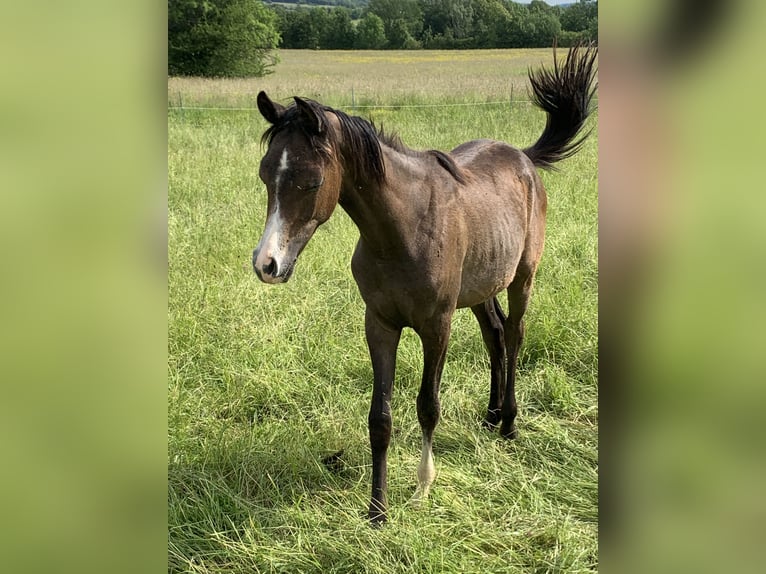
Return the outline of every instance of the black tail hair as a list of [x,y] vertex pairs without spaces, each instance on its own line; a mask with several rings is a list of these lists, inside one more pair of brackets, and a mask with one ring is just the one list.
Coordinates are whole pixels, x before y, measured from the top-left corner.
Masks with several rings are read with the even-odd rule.
[[575,139],[593,109],[591,103],[598,85],[593,82],[596,73],[595,64],[598,49],[591,44],[586,46],[578,45],[571,49],[563,65],[559,68],[554,45],[554,67],[552,71],[544,68],[528,72],[533,91],[532,102],[547,113],[546,125],[540,137],[534,145],[523,150],[536,166],[546,169],[552,169],[554,163],[576,154],[591,131],[586,132],[581,138]]

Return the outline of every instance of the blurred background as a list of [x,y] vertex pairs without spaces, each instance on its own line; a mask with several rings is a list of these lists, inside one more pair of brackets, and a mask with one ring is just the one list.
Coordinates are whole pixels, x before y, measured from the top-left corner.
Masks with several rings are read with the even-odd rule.
[[[166,7],[145,1],[117,4],[87,1],[75,4],[7,6],[0,28],[3,88],[0,92],[0,238],[4,271],[0,296],[2,508],[4,529],[0,554],[9,571],[137,572],[166,568],[166,172]],[[613,0],[600,5],[600,129],[601,567],[602,572],[754,572],[762,569],[758,553],[765,521],[763,420],[765,394],[766,244],[763,171],[764,134],[762,33],[766,6],[756,1]]]
[[611,2],[600,5],[600,135],[599,280],[601,442],[600,457],[600,550],[602,571],[669,572],[754,572],[762,569],[758,539],[766,514],[762,432],[765,385],[763,320],[766,316],[764,207],[766,203],[761,183],[764,123],[762,112],[764,73],[760,32],[765,20],[763,3],[740,1]]

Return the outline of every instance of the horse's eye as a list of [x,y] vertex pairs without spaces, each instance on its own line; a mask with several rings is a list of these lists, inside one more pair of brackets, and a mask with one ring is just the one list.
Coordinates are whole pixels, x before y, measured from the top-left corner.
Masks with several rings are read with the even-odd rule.
[[298,186],[298,189],[305,191],[311,192],[316,191],[322,186],[324,182],[324,178],[322,178],[318,183],[312,184],[304,186]]

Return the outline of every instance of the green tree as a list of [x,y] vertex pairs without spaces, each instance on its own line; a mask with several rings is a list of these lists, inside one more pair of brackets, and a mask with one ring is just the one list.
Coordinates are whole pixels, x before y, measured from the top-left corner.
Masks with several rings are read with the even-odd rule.
[[492,48],[501,47],[505,31],[507,30],[510,17],[508,10],[505,5],[501,0],[473,0],[473,8],[474,18],[473,27],[474,31],[473,40],[473,47],[478,48]]
[[329,16],[327,24],[327,30],[322,39],[322,43],[321,47],[324,49],[350,49],[354,47],[356,34],[356,30],[352,23],[349,10],[341,7],[336,7],[329,11]]
[[311,14],[315,9],[300,7],[293,10],[284,10],[283,15],[283,22],[281,31],[282,41],[282,47],[293,49],[315,49],[319,48],[320,42],[320,36],[319,31],[315,26],[315,20]]
[[394,49],[414,49],[420,47],[419,42],[411,35],[407,22],[403,19],[395,19],[390,23],[389,30],[386,35],[387,39],[387,47]]
[[527,6],[528,13],[541,13],[550,14],[555,13],[556,9],[548,4],[542,0],[532,0]]
[[538,0],[533,0],[529,6],[522,5],[512,2],[508,4],[509,18],[506,23],[500,47],[522,48],[527,47],[547,47],[552,45],[555,39],[559,37],[561,32],[561,26],[555,9]]
[[435,47],[466,47],[473,33],[474,8],[472,0],[420,0],[423,12],[423,26],[426,31],[430,31],[432,38],[431,44]]
[[215,6],[193,0],[168,0],[168,73],[172,75],[201,75],[203,70],[207,70],[209,66],[209,61],[216,47],[218,40],[212,29],[215,18]]
[[270,73],[277,60],[274,50],[279,40],[275,14],[264,6],[260,0],[168,0],[168,73],[176,75],[225,76],[233,77],[260,76]]
[[309,48],[321,49],[326,47],[325,43],[327,42],[329,34],[331,34],[330,23],[330,17],[328,12],[325,8],[315,7],[311,7],[304,10],[307,14],[308,20],[308,25],[311,31],[312,38],[316,38],[313,45],[305,46]]
[[562,31],[575,41],[582,40],[597,40],[598,32],[598,3],[592,0],[580,0],[580,2],[567,7],[562,12],[560,19]]
[[552,12],[537,11],[530,13],[526,21],[526,38],[525,47],[547,47],[552,46],[554,42],[561,32],[561,26],[558,17]]
[[380,49],[385,45],[386,41],[385,29],[383,21],[379,16],[369,11],[359,22],[356,29],[356,35],[354,47],[358,49]]
[[211,70],[214,75],[241,77],[254,76],[259,77],[270,73],[277,60],[275,50],[279,39],[276,27],[276,19],[260,0],[236,0],[228,2],[221,12],[221,27],[223,40],[211,59]]
[[370,0],[367,10],[379,16],[384,24],[385,34],[388,41],[387,47],[394,48],[417,47],[416,39],[421,35],[423,24],[423,13],[418,0]]

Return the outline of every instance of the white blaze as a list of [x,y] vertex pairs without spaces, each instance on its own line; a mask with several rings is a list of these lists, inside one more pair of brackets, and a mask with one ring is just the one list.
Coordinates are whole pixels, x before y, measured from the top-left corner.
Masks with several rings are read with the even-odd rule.
[[281,180],[282,176],[288,168],[288,157],[287,148],[284,148],[281,156],[280,161],[275,178],[275,198],[278,193]]
[[[275,177],[274,192],[274,211],[268,219],[261,240],[256,248],[258,255],[254,265],[260,270],[267,266],[271,259],[275,260],[278,268],[282,267],[281,255],[282,241],[282,231],[284,223],[279,210],[279,189],[283,175],[289,167],[287,149],[285,148],[282,153]],[[263,275],[264,280],[269,281],[269,276]]]

